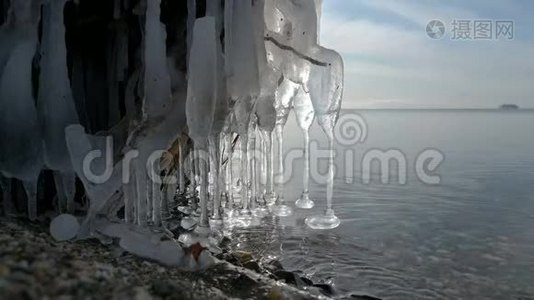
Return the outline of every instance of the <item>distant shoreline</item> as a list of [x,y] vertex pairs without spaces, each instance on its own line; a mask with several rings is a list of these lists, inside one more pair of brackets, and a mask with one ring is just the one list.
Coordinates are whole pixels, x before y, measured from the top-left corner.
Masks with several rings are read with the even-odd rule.
[[510,110],[503,109],[499,108],[343,108],[342,111],[443,111],[460,112],[464,111],[465,112],[503,112],[507,113],[522,112],[534,112],[534,108],[521,108]]

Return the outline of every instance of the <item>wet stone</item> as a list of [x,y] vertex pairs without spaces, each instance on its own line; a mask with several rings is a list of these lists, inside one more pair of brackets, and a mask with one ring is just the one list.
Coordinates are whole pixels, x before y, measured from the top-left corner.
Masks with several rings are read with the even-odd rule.
[[296,285],[297,283],[296,277],[294,273],[282,270],[281,270],[274,272],[275,277],[279,280],[281,280],[288,284],[291,284]]
[[353,294],[349,297],[352,299],[363,300],[382,300],[382,299],[371,296],[365,295],[357,295]]
[[337,293],[335,289],[332,285],[326,284],[315,284],[312,286],[319,288],[322,293],[327,296],[335,296]]
[[312,286],[314,285],[313,281],[312,281],[309,279],[305,277],[300,277],[300,280],[302,280],[304,284],[308,286]]
[[171,296],[176,287],[170,281],[162,279],[156,279],[152,281],[152,291],[153,289],[155,295],[162,297],[167,297]]
[[265,268],[273,273],[277,271],[282,270],[284,269],[281,263],[277,260],[274,260],[265,265]]
[[262,271],[260,266],[257,262],[253,261],[250,261],[245,263],[244,262],[243,267],[244,267],[248,269],[252,270],[258,273],[262,273],[260,272]]
[[252,286],[256,285],[257,283],[255,280],[244,274],[240,274],[239,276],[234,279],[234,284],[232,285],[236,288],[243,289],[247,289]]

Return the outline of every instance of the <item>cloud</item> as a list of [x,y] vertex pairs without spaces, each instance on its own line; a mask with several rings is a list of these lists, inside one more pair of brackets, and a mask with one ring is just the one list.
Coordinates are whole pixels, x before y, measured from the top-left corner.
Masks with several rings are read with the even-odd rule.
[[454,19],[474,19],[478,18],[477,14],[471,11],[458,7],[448,6],[446,1],[418,1],[396,0],[362,0],[363,5],[379,10],[394,14],[410,22],[412,22],[420,26],[426,26],[430,20],[441,20],[448,23]]
[[380,22],[366,14],[360,17],[356,12],[354,19],[344,18],[331,11],[325,11],[323,18],[321,43],[327,47],[335,49],[344,55],[346,70],[346,86],[345,97],[347,101],[353,100],[368,104],[370,99],[386,103],[392,99],[419,106],[433,106],[439,104],[443,106],[493,107],[503,102],[517,102],[523,106],[533,106],[534,88],[531,81],[534,77],[534,42],[519,40],[509,41],[451,41],[449,37],[442,40],[432,40],[426,36],[424,22],[436,16],[457,15],[463,17],[478,15],[465,9],[443,6],[438,9],[427,3],[402,0],[364,0],[362,3],[375,9],[379,12],[395,13],[417,26],[402,26],[385,18]]

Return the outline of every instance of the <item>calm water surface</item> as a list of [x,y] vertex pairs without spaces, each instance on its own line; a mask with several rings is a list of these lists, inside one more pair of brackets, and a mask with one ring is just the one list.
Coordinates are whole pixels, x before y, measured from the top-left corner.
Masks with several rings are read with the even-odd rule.
[[[334,207],[343,224],[335,230],[318,232],[305,228],[304,219],[307,215],[322,212],[325,204],[325,187],[323,183],[312,181],[311,192],[317,206],[312,211],[296,210],[294,216],[274,221],[273,226],[235,230],[237,246],[265,256],[276,256],[287,269],[297,271],[317,281],[333,284],[342,295],[367,294],[386,299],[534,299],[534,112],[472,111],[359,111],[367,125],[368,135],[366,142],[349,146],[337,145],[337,173],[335,183]],[[408,169],[407,185],[398,184],[394,175],[390,184],[382,184],[374,168],[372,184],[362,184],[362,156],[371,149],[387,150],[392,148],[401,150],[406,156]],[[433,186],[422,183],[414,173],[415,160],[420,152],[429,148],[439,149],[446,158],[436,171],[441,177],[441,184]],[[300,194],[302,187],[302,159],[292,163],[292,174],[285,192],[287,201],[292,203]],[[285,135],[285,150],[290,151],[302,148],[303,136],[291,117]],[[314,125],[311,138],[326,148],[326,140],[320,129]],[[352,152],[355,160],[347,167],[346,152]],[[324,163],[318,168],[324,172]]]

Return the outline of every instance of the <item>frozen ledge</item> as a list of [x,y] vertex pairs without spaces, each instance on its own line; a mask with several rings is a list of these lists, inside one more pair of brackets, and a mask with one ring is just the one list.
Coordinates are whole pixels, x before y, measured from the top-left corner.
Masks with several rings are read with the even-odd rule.
[[290,46],[284,44],[280,42],[273,37],[269,36],[264,36],[264,40],[272,43],[278,47],[279,48],[283,50],[289,51],[293,53],[300,58],[306,60],[315,65],[321,66],[324,67],[328,66],[328,64],[317,60],[298,51]]

